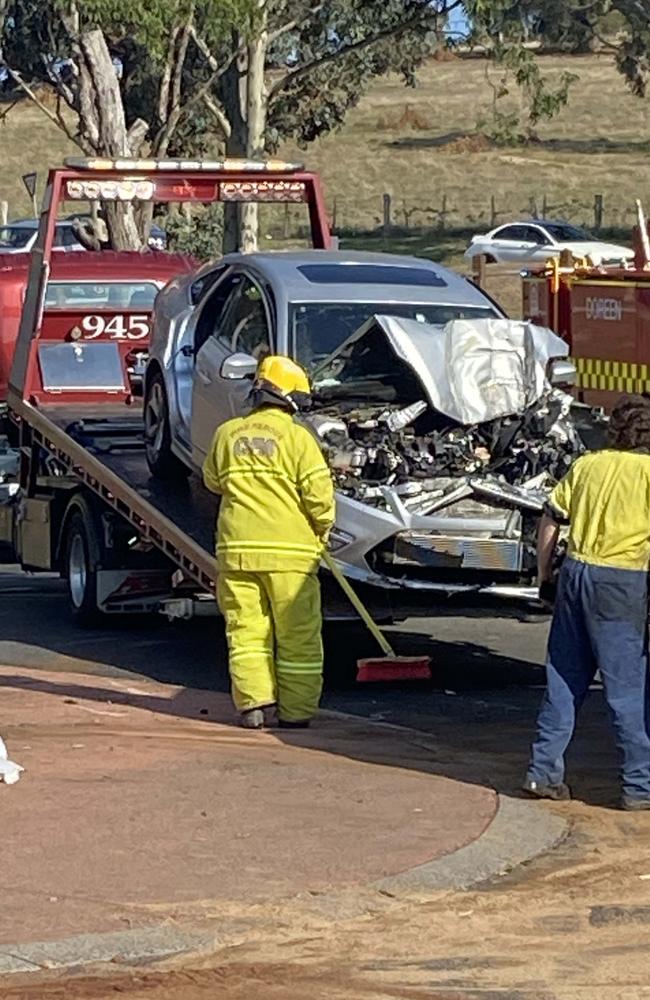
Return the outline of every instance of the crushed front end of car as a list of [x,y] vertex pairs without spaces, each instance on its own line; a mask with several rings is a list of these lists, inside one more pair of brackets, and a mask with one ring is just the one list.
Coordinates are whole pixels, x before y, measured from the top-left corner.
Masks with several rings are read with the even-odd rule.
[[550,331],[524,323],[502,320],[454,321],[443,328],[377,315],[348,340],[315,374],[315,405],[309,420],[328,457],[337,488],[337,522],[332,537],[332,552],[351,578],[381,587],[528,598],[535,597],[535,527],[550,491],[582,451],[603,445],[606,423],[601,414],[579,404],[555,383],[554,375],[570,376],[566,345]]

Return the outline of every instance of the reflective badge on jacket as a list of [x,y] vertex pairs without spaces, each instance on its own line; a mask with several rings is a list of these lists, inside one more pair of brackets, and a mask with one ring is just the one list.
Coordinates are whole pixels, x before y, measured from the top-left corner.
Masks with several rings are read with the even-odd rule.
[[277,443],[274,439],[268,438],[242,436],[234,440],[233,447],[233,452],[235,456],[240,457],[246,455],[258,455],[264,457],[272,458],[276,454],[277,448]]

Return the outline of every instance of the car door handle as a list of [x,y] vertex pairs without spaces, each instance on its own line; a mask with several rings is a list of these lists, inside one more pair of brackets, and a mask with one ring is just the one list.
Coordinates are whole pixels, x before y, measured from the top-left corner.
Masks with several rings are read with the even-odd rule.
[[196,371],[197,376],[203,385],[209,385],[212,383],[212,379],[208,372],[201,368],[197,368]]

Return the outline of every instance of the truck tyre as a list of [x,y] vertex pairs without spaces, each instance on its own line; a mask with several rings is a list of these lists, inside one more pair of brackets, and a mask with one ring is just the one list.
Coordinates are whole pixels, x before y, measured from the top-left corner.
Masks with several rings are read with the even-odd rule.
[[156,370],[147,383],[144,404],[144,419],[145,453],[148,466],[153,476],[166,481],[174,481],[185,480],[191,472],[174,454],[171,449],[171,434],[169,422],[169,410],[166,390],[162,373]]
[[71,613],[75,623],[84,627],[93,627],[102,624],[106,618],[97,604],[97,569],[100,559],[100,544],[97,536],[96,523],[90,508],[84,501],[78,501],[68,521],[65,538],[64,559],[64,571],[67,582]]

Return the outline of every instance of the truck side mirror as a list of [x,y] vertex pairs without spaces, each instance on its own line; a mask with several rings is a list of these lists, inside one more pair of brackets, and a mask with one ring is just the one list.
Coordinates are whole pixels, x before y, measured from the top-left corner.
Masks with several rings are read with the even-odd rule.
[[257,370],[258,362],[252,356],[242,352],[238,352],[231,355],[224,360],[221,367],[220,374],[222,378],[232,380],[240,380],[254,377]]
[[549,364],[549,380],[552,386],[559,386],[576,385],[577,373],[575,365],[572,361],[566,358],[557,358],[551,360]]

